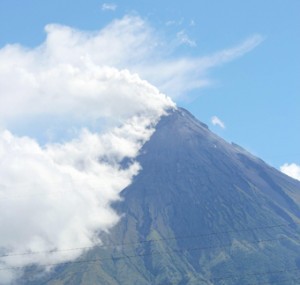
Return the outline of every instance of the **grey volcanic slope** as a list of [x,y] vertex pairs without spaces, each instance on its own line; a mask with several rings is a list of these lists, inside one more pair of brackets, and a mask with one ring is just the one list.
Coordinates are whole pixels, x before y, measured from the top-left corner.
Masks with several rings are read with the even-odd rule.
[[[72,263],[58,267],[53,273],[38,280],[31,274],[19,284],[90,284],[117,285],[220,284],[300,284],[300,182],[286,176],[235,144],[229,144],[208,130],[207,126],[196,120],[190,113],[183,109],[177,109],[161,119],[154,134],[144,146],[138,159],[143,169],[131,185],[122,192],[123,201],[114,206],[123,217],[118,225],[109,234],[102,236],[106,247],[98,247],[86,253],[81,259],[82,263]],[[124,165],[131,162],[124,160]]]

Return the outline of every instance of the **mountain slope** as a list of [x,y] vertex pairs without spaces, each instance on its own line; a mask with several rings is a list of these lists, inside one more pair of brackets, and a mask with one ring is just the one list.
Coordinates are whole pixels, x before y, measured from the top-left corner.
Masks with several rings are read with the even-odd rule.
[[229,144],[209,131],[207,127],[198,121],[184,109],[179,109],[161,119],[153,136],[144,146],[138,159],[143,169],[131,185],[122,192],[123,201],[114,206],[123,217],[111,233],[103,236],[104,243],[109,246],[96,248],[86,253],[81,259],[83,263],[73,263],[58,267],[54,273],[39,280],[29,276],[24,284],[78,284],[108,284],[136,285],[199,284],[299,284],[300,266],[300,182],[286,176],[235,144]]

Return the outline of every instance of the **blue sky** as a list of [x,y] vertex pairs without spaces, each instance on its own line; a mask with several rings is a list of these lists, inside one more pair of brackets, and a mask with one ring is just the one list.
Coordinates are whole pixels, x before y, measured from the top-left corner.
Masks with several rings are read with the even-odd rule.
[[[92,0],[79,0],[75,1],[59,0],[44,1],[32,0],[23,1],[11,0],[1,0],[0,5],[0,47],[14,43],[18,43],[29,48],[41,44],[45,39],[44,27],[50,23],[57,23],[88,31],[99,30],[116,18],[121,18],[125,15],[138,15],[146,21],[167,40],[184,35],[182,44],[173,51],[171,57],[182,56],[192,57],[202,56],[235,46],[254,34],[260,34],[264,40],[255,48],[241,57],[207,71],[212,83],[206,87],[188,91],[184,97],[180,97],[175,100],[178,105],[187,108],[198,118],[209,125],[212,130],[227,140],[236,142],[275,167],[279,167],[285,163],[295,163],[300,165],[300,61],[299,53],[300,47],[300,2],[296,0],[263,0],[241,1],[237,0],[219,1],[214,0],[208,1],[124,1],[104,2]],[[225,125],[224,129],[211,123],[212,116],[217,116]]]
[[[119,199],[119,193],[130,184],[142,168],[135,160],[142,146],[155,130],[155,125],[165,111],[175,107],[173,101],[189,110],[215,132],[230,142],[235,142],[292,177],[300,180],[300,96],[300,31],[300,0],[264,0],[148,1],[142,0],[106,2],[90,0],[0,0],[0,218],[0,227],[8,230],[1,238],[1,248],[12,257],[2,262],[2,266],[11,268],[37,264],[41,266],[74,260],[83,252],[71,251],[63,256],[48,253],[54,250],[64,251],[68,248],[85,248],[97,244],[100,231],[107,231],[117,223],[119,217],[109,206]],[[0,270],[0,280],[10,285],[16,276],[16,270]],[[17,253],[37,251],[46,253],[23,258]],[[132,163],[125,169],[120,165],[128,157]]]

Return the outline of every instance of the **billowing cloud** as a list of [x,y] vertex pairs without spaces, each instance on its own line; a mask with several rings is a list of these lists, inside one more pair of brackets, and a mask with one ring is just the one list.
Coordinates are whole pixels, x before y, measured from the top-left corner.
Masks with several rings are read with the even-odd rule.
[[[141,145],[151,134],[151,130],[146,128],[147,120],[140,124],[136,123],[137,119],[133,118],[129,123],[106,134],[100,135],[84,130],[79,137],[63,145],[53,144],[42,149],[34,139],[26,137],[16,137],[7,131],[1,132],[0,137],[0,225],[3,230],[0,238],[1,254],[10,256],[0,257],[0,268],[26,266],[31,264],[44,265],[72,260],[80,255],[84,250],[71,251],[66,253],[48,252],[80,247],[87,247],[100,243],[98,233],[109,229],[118,221],[118,217],[110,207],[111,202],[118,200],[118,194],[125,187],[129,185],[134,175],[138,173],[140,166],[134,162],[126,169],[119,168],[122,158],[126,157],[134,159]],[[16,270],[0,270],[0,282],[10,282],[17,272]],[[40,254],[26,255],[17,255],[21,253],[29,253],[40,252]]]
[[287,163],[286,163],[280,167],[281,172],[282,172],[291,177],[300,181],[300,166],[294,163],[289,164]]
[[113,3],[103,3],[101,7],[102,10],[105,11],[115,11],[117,9],[117,5]]
[[[190,90],[211,84],[211,81],[208,77],[208,71],[214,67],[218,66],[235,59],[250,51],[263,41],[262,35],[254,35],[234,47],[219,51],[203,57],[174,57],[171,53],[179,42],[177,38],[167,40],[162,38],[160,33],[156,32],[148,23],[139,17],[131,16],[126,16],[120,20],[116,20],[98,32],[85,32],[76,30],[65,26],[53,25],[46,26],[47,38],[44,44],[38,48],[40,54],[47,58],[46,63],[55,62],[60,62],[61,68],[67,69],[70,61],[77,67],[80,68],[91,63],[97,66],[105,65],[119,69],[127,69],[132,73],[138,73],[141,78],[145,79],[167,95],[177,99]],[[8,46],[2,52],[2,58],[14,56],[22,65],[30,65],[32,61],[36,61],[37,53],[28,51],[26,57],[18,58],[20,53],[23,48],[18,46]],[[27,74],[25,80],[34,84],[31,77]],[[23,69],[18,70],[17,76],[24,76]],[[40,62],[42,69],[44,66],[45,60]]]
[[225,129],[225,125],[223,121],[219,118],[217,116],[213,116],[211,119],[211,122],[213,125],[221,127],[223,129]]
[[[236,47],[201,58],[175,58],[170,55],[170,47],[147,22],[138,17],[126,16],[95,32],[83,32],[65,26],[55,25],[46,26],[47,37],[42,45],[32,49],[25,48],[19,45],[8,45],[0,49],[0,226],[4,230],[0,237],[0,252],[7,257],[0,257],[0,269],[17,266],[22,267],[34,264],[43,266],[47,264],[72,260],[82,254],[83,249],[62,254],[57,251],[75,247],[88,247],[102,242],[98,239],[99,232],[109,230],[119,219],[110,206],[112,202],[118,200],[120,191],[130,184],[141,167],[135,160],[142,146],[151,136],[159,119],[171,108],[175,108],[174,102],[160,91],[163,90],[175,98],[189,90],[209,84],[206,73],[211,68],[236,58],[249,51],[261,42],[261,36],[252,37]],[[0,270],[0,281],[8,283],[23,272],[14,270]],[[17,255],[32,252],[42,252],[35,255]],[[125,159],[131,162],[125,167],[121,162]]]
[[[112,202],[118,200],[120,191],[130,184],[134,175],[140,170],[139,164],[134,160],[143,144],[149,139],[160,117],[175,106],[171,99],[160,93],[158,89],[128,70],[120,67],[126,65],[132,55],[125,56],[123,42],[118,42],[116,32],[122,33],[125,25],[131,35],[128,39],[131,44],[128,49],[132,48],[139,36],[136,32],[137,27],[126,18],[95,34],[79,32],[66,27],[56,26],[47,26],[47,39],[41,46],[29,50],[17,45],[7,46],[0,50],[0,220],[0,228],[5,229],[0,236],[0,252],[5,256],[0,257],[0,269],[11,267],[22,267],[34,264],[42,266],[47,264],[72,260],[80,255],[83,250],[71,251],[64,255],[56,252],[65,249],[91,246],[101,242],[98,238],[99,232],[109,230],[119,219],[110,206]],[[46,142],[41,146],[36,127],[42,124],[42,130],[47,134],[56,132],[54,122],[61,126],[64,131],[75,130],[72,138]],[[2,283],[8,283],[19,275],[17,270],[0,270],[0,279]],[[34,255],[18,255],[18,253],[42,252]],[[131,162],[125,167],[121,165],[124,158]],[[19,134],[29,132],[33,137]]]

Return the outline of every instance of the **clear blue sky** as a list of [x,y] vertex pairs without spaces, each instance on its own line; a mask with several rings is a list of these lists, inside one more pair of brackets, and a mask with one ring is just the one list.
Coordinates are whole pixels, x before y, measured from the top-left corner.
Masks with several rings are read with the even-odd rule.
[[[195,56],[202,56],[237,44],[250,35],[261,34],[265,40],[260,45],[242,57],[212,70],[209,77],[215,81],[211,87],[191,91],[188,98],[177,100],[177,104],[186,108],[202,121],[208,124],[212,130],[227,140],[236,142],[276,167],[288,162],[300,164],[300,15],[300,0],[253,0],[249,1],[231,0],[224,1],[216,0],[175,1],[139,0],[105,2],[117,5],[115,10],[101,10],[104,2],[93,0],[0,0],[0,48],[9,43],[19,43],[28,47],[34,47],[42,43],[45,38],[44,26],[50,23],[58,23],[85,30],[98,30],[114,19],[134,13],[149,21],[154,27],[163,32],[176,34],[184,30],[194,45],[183,47],[178,53]],[[225,124],[225,130],[211,124],[211,116],[218,116]]]

